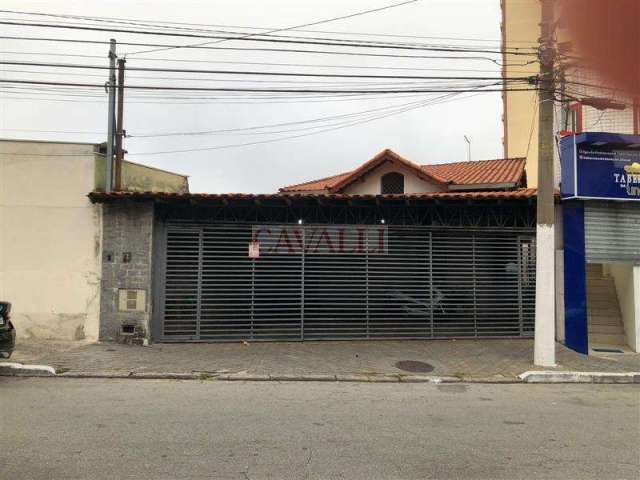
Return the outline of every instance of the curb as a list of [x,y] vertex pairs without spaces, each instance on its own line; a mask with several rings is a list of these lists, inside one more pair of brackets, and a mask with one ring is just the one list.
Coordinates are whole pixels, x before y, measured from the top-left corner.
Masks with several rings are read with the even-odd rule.
[[515,377],[467,377],[391,374],[255,374],[243,372],[233,373],[200,372],[182,373],[148,372],[114,372],[110,371],[92,372],[68,372],[56,374],[54,367],[43,365],[27,365],[9,362],[0,362],[0,376],[45,377],[87,379],[189,380],[211,381],[280,382],[336,382],[359,383],[418,383],[441,384],[461,383],[474,384],[565,384],[577,383],[586,384],[640,384],[640,372],[611,373],[603,372],[587,372],[527,371]]
[[53,367],[44,365],[28,365],[12,362],[0,362],[0,376],[18,376],[33,377],[56,376],[56,372]]
[[430,383],[434,384],[451,383],[459,383],[463,380],[456,377],[440,376],[427,376],[392,374],[367,375],[363,374],[256,374],[242,373],[222,374],[201,372],[191,373],[117,372],[66,372],[55,376],[59,378],[75,378],[79,379],[96,378],[129,379],[155,379],[184,380],[216,381],[237,382],[243,381],[248,382],[323,382],[376,383]]
[[581,383],[604,384],[640,384],[640,372],[611,373],[607,372],[579,372],[529,371],[519,375],[520,380],[526,383]]
[[[430,383],[434,384],[451,383],[459,383],[464,381],[458,377],[442,376],[432,376],[388,374],[276,374],[222,373],[195,372],[189,373],[143,372],[112,372],[108,371],[96,372],[67,372],[56,374],[55,369],[49,366],[25,365],[16,363],[6,364],[0,363],[0,376],[40,377],[44,376],[60,378],[91,379],[124,379],[177,380],[224,381],[239,381],[262,382],[268,381],[283,382],[337,382],[392,383]],[[495,383],[495,380],[487,379],[487,383]],[[517,378],[509,382],[518,382]]]

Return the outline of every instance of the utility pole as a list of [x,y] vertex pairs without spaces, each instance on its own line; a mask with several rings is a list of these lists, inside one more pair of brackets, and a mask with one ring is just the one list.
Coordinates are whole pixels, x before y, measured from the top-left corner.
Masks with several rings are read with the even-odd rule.
[[122,175],[123,149],[123,139],[124,135],[123,124],[124,88],[124,84],[125,66],[126,60],[124,59],[118,59],[118,78],[117,101],[116,139],[115,148],[115,182],[114,189],[119,192],[122,188]]
[[554,230],[555,226],[554,181],[553,117],[554,111],[554,61],[555,51],[553,43],[553,20],[554,16],[552,0],[541,0],[541,31],[540,46],[539,117],[538,179],[536,244],[536,293],[534,355],[534,363],[539,366],[555,366],[555,249]]
[[107,83],[108,99],[108,126],[107,149],[105,162],[106,166],[105,183],[105,193],[111,193],[113,186],[113,165],[114,143],[115,97],[116,77],[115,73],[116,53],[116,40],[111,38],[110,43],[109,58],[110,62],[109,79]]

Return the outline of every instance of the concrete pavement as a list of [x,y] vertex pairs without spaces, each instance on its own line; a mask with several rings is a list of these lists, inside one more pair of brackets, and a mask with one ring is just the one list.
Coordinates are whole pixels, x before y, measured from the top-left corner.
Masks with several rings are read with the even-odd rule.
[[[374,377],[403,375],[427,375],[469,380],[520,381],[518,375],[530,370],[538,370],[533,364],[533,341],[528,339],[506,340],[471,340],[308,342],[188,344],[156,344],[146,347],[115,344],[56,343],[25,341],[19,342],[11,361],[49,365],[66,374],[90,376],[98,374],[120,376],[174,373],[185,376],[241,374],[259,377],[273,375],[283,378],[290,376],[351,376],[356,375]],[[640,354],[610,355],[605,357],[583,356],[557,343],[558,366],[550,370],[586,372],[640,372]]]
[[635,479],[640,468],[640,387],[632,385],[445,385],[416,384],[212,382],[96,380],[0,377],[0,477],[10,479],[239,479],[525,479]]

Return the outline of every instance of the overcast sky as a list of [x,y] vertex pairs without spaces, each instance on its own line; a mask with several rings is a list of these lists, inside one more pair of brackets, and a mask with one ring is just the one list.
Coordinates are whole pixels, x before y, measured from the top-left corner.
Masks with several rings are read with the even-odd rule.
[[[387,147],[422,165],[467,160],[466,134],[472,141],[472,159],[501,157],[502,107],[499,93],[488,93],[416,109],[352,126],[344,125],[354,119],[368,119],[388,111],[383,108],[434,98],[432,94],[404,98],[391,96],[353,100],[347,97],[263,100],[236,94],[144,92],[127,93],[124,128],[132,135],[233,129],[299,121],[374,110],[368,114],[317,123],[272,128],[270,134],[258,134],[253,130],[212,135],[127,138],[125,145],[131,160],[189,175],[192,192],[273,192],[282,186],[351,170]],[[327,0],[103,1],[57,1],[3,0],[1,9],[160,21],[270,28],[285,28],[397,3],[389,0]],[[150,67],[405,75],[499,75],[499,67],[489,61],[343,56],[300,53],[190,49],[177,49],[127,56],[127,67]],[[281,34],[427,43],[456,43],[452,40],[346,36],[355,32],[383,34],[465,38],[457,43],[499,47],[500,29],[499,0],[422,0],[416,3],[309,28],[337,32],[333,34],[289,31]],[[96,142],[105,141],[107,120],[105,92],[88,92],[93,96],[57,97],[50,92],[11,92],[3,88],[0,119],[1,137]],[[107,45],[50,43],[20,40],[0,40],[2,59],[107,65]],[[190,81],[193,75],[138,72],[128,71],[128,84],[255,87],[259,86],[345,88],[348,82],[365,82],[361,80],[225,76],[226,83],[210,80]],[[107,40],[113,36],[120,42],[188,44],[204,41],[192,39],[0,25],[3,36],[37,36]],[[106,81],[106,71],[72,71],[74,76],[61,74],[59,69],[2,65],[2,78],[24,78],[97,83]],[[143,153],[212,147],[264,141],[305,134],[298,138],[249,146],[182,153],[147,155]],[[471,71],[397,70],[330,68],[325,65],[434,69],[445,68]],[[257,62],[303,64],[315,66],[267,66],[209,62]],[[246,46],[271,47],[275,46],[229,40],[218,46]],[[146,50],[142,47],[118,46],[119,54]],[[43,22],[73,21],[53,18],[22,17]],[[52,130],[90,133],[45,133],[32,130]],[[51,56],[55,53],[97,56],[91,57]],[[180,95],[200,98],[170,100]],[[21,55],[6,52],[29,52],[41,55]],[[171,59],[152,63],[144,58]],[[279,48],[300,48],[295,45],[275,45]],[[304,83],[264,83],[284,80]],[[18,18],[5,12],[1,18]],[[367,49],[342,51],[371,52]]]

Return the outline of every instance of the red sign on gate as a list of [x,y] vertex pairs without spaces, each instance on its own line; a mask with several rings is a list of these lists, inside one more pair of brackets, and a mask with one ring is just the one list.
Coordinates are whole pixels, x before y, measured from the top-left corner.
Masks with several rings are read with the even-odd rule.
[[252,231],[253,243],[262,243],[262,255],[311,254],[348,255],[388,255],[388,233],[385,225],[311,225],[302,227],[295,225],[254,225]]
[[255,241],[249,243],[248,252],[248,257],[251,258],[260,258],[260,246],[259,242]]

